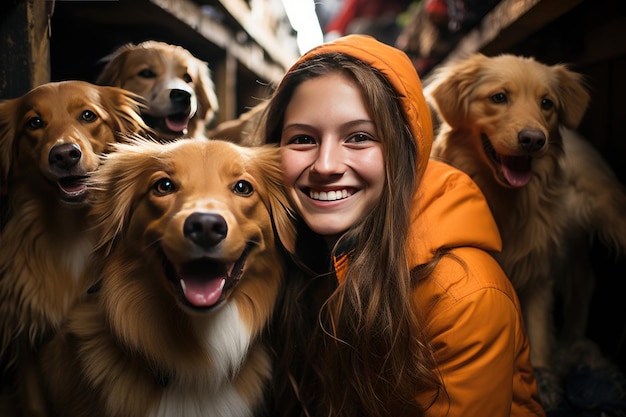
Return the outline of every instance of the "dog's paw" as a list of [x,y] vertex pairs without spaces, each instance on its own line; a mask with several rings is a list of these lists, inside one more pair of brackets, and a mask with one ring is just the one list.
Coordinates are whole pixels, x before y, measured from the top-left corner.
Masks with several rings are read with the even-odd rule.
[[537,382],[540,398],[543,406],[546,412],[558,409],[562,406],[564,399],[564,392],[561,379],[556,373],[549,369],[544,367],[534,368],[535,375]]

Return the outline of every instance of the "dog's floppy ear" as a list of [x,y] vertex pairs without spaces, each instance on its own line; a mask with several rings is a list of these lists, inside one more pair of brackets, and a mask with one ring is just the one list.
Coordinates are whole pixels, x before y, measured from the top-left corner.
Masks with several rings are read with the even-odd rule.
[[8,179],[11,168],[11,164],[14,157],[14,147],[16,132],[16,120],[15,111],[17,111],[19,98],[0,101],[0,197],[7,194],[8,188]]
[[123,45],[110,54],[102,58],[97,62],[104,63],[104,66],[96,81],[96,84],[121,87],[121,73],[127,53],[137,45],[128,42],[127,44]]
[[128,137],[128,143],[115,143],[111,152],[101,156],[102,163],[96,171],[92,172],[87,180],[89,191],[88,197],[90,206],[90,215],[99,240],[96,245],[96,249],[104,249],[107,253],[114,244],[119,233],[124,230],[137,196],[136,188],[145,185],[140,181],[146,170],[150,169],[154,160],[153,155],[161,151],[163,144],[137,136]]
[[145,123],[141,115],[141,111],[146,107],[144,98],[125,89],[109,86],[101,86],[101,99],[106,108],[110,110],[110,114],[116,134],[126,135],[133,134],[138,134],[142,135],[152,133],[152,131]]
[[259,178],[264,182],[264,186],[267,191],[267,195],[262,196],[265,204],[269,207],[274,229],[283,247],[291,253],[295,252],[296,229],[295,226],[295,216],[289,196],[287,188],[283,180],[283,174],[280,161],[280,156],[281,152],[277,145],[272,144],[270,145],[264,145],[248,147],[243,148],[252,153],[252,168],[255,178]]
[[209,124],[214,120],[215,116],[219,109],[219,105],[215,90],[214,83],[211,76],[211,72],[207,63],[198,59],[195,59],[195,74],[194,79],[195,91],[198,101],[198,109],[197,113],[199,118],[204,121],[205,124]]
[[557,64],[551,67],[556,75],[558,81],[557,92],[559,96],[560,106],[559,120],[565,126],[571,129],[577,128],[581,121],[587,109],[590,99],[586,84],[583,75],[570,70],[564,65]]
[[435,71],[434,76],[425,91],[426,95],[430,97],[430,102],[434,107],[440,117],[452,127],[458,127],[462,126],[469,112],[469,97],[483,67],[488,58],[481,54],[477,53],[472,55],[465,59],[454,64],[450,64]]

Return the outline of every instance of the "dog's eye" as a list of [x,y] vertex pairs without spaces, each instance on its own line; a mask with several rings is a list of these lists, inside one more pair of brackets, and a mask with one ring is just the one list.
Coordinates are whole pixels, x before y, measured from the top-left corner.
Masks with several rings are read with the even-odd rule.
[[238,194],[246,196],[250,195],[254,191],[252,186],[249,182],[244,180],[240,180],[234,185],[233,190],[236,194]]
[[507,103],[507,95],[504,93],[499,93],[492,95],[490,98],[493,103],[500,104]]
[[544,110],[550,110],[554,108],[554,103],[552,100],[545,98],[541,100],[541,108]]
[[169,178],[161,178],[153,184],[152,188],[155,192],[159,194],[164,195],[172,193],[176,191],[176,187],[173,181]]
[[146,78],[155,78],[156,76],[156,75],[152,70],[148,69],[143,69],[137,74],[141,77]]
[[191,76],[187,73],[185,73],[183,77],[184,81],[187,83],[191,83],[193,81]]
[[86,110],[82,112],[81,117],[82,120],[88,122],[94,122],[98,117],[96,113],[90,110]]
[[43,120],[39,117],[31,117],[26,123],[26,127],[31,130],[35,130],[41,128],[44,124]]

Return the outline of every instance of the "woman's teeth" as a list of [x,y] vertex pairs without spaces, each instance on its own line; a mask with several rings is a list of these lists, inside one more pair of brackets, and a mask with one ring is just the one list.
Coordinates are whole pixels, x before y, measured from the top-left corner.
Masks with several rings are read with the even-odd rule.
[[321,191],[319,192],[311,190],[309,192],[309,197],[315,200],[328,201],[333,201],[343,199],[348,197],[352,194],[346,189],[341,190],[333,191],[325,191]]

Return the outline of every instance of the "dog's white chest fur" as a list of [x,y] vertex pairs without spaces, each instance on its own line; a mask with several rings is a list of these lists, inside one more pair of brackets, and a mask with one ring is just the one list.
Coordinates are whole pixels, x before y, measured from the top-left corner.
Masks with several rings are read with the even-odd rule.
[[234,384],[249,352],[250,333],[241,320],[235,303],[227,303],[210,321],[209,326],[197,325],[198,334],[205,342],[205,346],[211,361],[203,366],[199,365],[196,374],[185,377],[173,377],[163,392],[158,409],[151,413],[149,417],[170,417],[174,416],[195,417],[247,417],[253,415],[250,403],[257,400],[244,398],[235,388]]
[[234,386],[228,384],[223,386],[217,392],[203,392],[198,389],[166,389],[162,398],[158,409],[149,416],[153,417],[170,417],[174,416],[195,417],[223,417],[252,416],[252,411],[233,387]]

